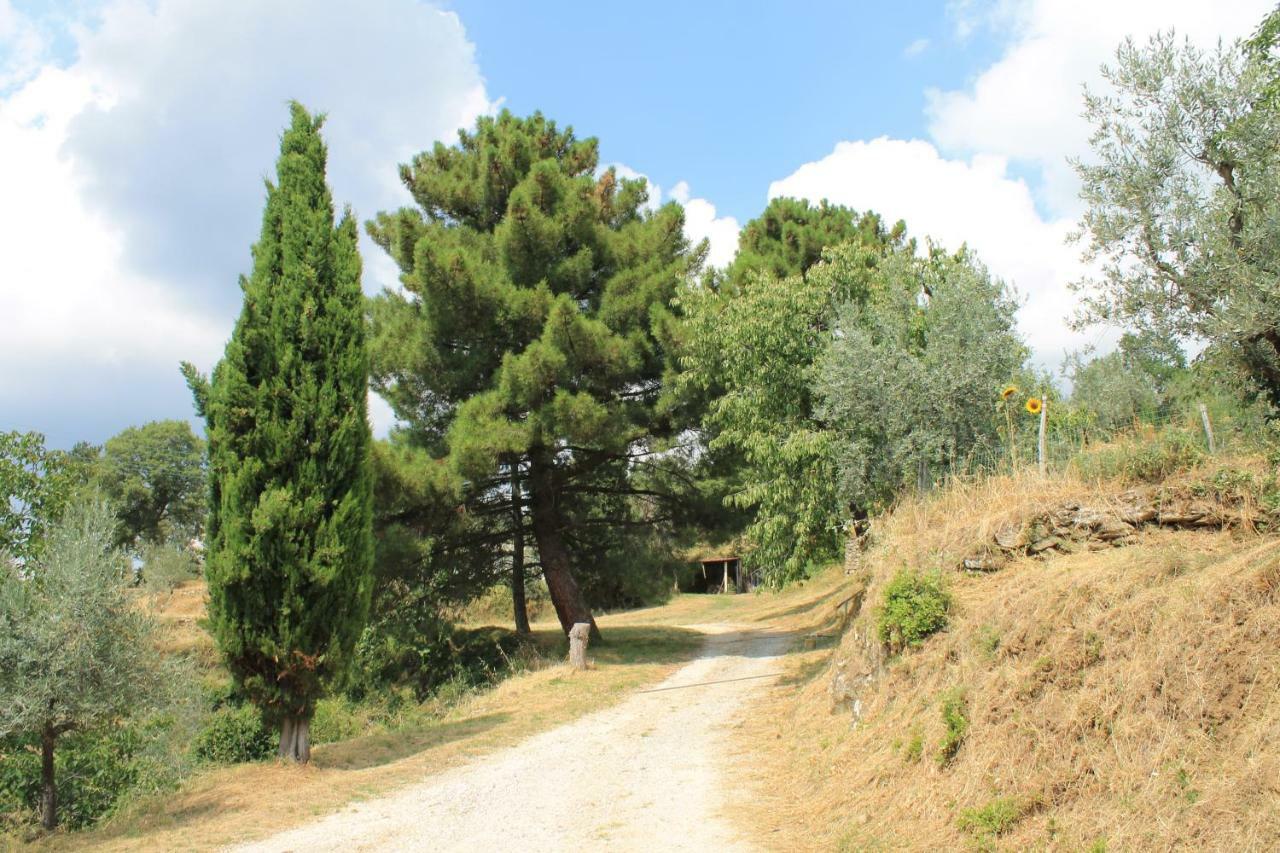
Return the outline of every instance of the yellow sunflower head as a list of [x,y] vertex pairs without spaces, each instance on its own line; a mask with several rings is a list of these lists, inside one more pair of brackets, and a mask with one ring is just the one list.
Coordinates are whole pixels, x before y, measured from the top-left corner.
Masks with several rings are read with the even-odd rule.
[[1032,415],[1039,415],[1043,407],[1042,400],[1037,397],[1031,397],[1026,401],[1025,406],[1027,412]]
[[1006,401],[1018,392],[1017,386],[1011,384],[1004,387],[1000,393],[1001,399]]

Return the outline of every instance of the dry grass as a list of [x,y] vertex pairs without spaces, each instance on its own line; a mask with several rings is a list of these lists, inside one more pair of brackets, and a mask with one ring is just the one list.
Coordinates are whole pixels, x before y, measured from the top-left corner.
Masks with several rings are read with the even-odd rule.
[[[768,694],[741,732],[756,765],[743,775],[755,786],[757,836],[776,849],[1126,849],[1266,850],[1280,838],[1280,553],[1280,540],[1238,532],[1148,531],[1130,548],[1023,560],[993,575],[952,575],[952,625],[918,649],[885,661],[871,640],[877,588],[898,567],[954,566],[957,558],[1004,523],[1069,498],[1101,502],[1113,499],[1116,487],[1070,479],[1048,482],[1030,477],[968,484],[905,503],[879,525],[874,548],[863,560],[869,602],[835,651],[798,652],[788,663],[793,678]],[[963,694],[969,730],[953,761],[942,767],[935,758],[944,737],[942,697]],[[837,672],[858,685],[858,715],[846,704],[835,710],[827,689]]]

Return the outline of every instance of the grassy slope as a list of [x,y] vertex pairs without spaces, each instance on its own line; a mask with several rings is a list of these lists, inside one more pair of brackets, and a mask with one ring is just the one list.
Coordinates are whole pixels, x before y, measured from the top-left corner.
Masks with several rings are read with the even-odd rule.
[[[702,634],[686,625],[714,622],[755,623],[784,628],[805,618],[810,609],[826,601],[841,577],[838,573],[780,594],[733,596],[682,596],[665,606],[607,616],[599,620],[607,643],[591,647],[592,669],[579,674],[559,664],[515,676],[450,708],[431,723],[315,747],[312,765],[298,769],[273,762],[212,769],[199,773],[175,794],[144,800],[93,831],[52,836],[40,845],[52,849],[161,850],[207,849],[266,836],[334,810],[351,801],[374,796],[620,701],[637,689],[658,681],[698,653]],[[193,652],[211,667],[216,666],[216,652],[199,622],[203,614],[203,588],[196,583],[178,589],[167,602],[161,617],[170,625],[169,647]],[[539,643],[553,656],[563,655],[564,641],[556,624],[543,622],[533,626]]]
[[[835,650],[799,652],[788,662],[792,675],[755,708],[743,733],[758,761],[745,778],[755,785],[757,835],[776,849],[1191,849],[1272,850],[1280,831],[1280,538],[1249,533],[1151,530],[1129,547],[1019,561],[993,575],[950,575],[955,600],[950,628],[915,650],[885,661],[873,639],[878,586],[900,566],[952,566],[999,524],[1071,495],[1105,503],[1119,490],[1068,480],[1002,479],[906,503],[880,526],[878,541],[847,590],[869,584],[868,603]],[[935,759],[944,735],[942,702],[962,690],[968,732],[956,758],[944,767]],[[857,689],[858,710],[833,704],[828,688],[841,672]]]

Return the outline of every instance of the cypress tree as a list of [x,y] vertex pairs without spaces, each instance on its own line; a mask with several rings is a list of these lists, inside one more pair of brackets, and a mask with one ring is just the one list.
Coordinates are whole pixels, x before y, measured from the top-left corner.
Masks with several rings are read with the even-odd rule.
[[326,681],[341,672],[366,621],[371,587],[372,535],[370,432],[367,420],[368,371],[356,223],[349,209],[335,226],[332,200],[325,182],[326,149],[319,133],[323,121],[294,102],[291,126],[283,135],[275,185],[268,183],[261,235],[253,250],[253,275],[242,279],[243,308],[223,357],[208,383],[187,363],[182,366],[207,425],[210,487],[206,572],[214,637],[240,689],[280,727],[280,757],[304,763],[309,759],[309,720]]
[[378,215],[368,232],[398,263],[405,293],[386,292],[374,300],[373,382],[408,427],[406,433],[465,479],[465,501],[475,513],[512,520],[511,542],[522,533],[525,516],[561,626],[594,621],[573,572],[574,552],[585,531],[635,521],[574,512],[590,496],[628,493],[628,462],[644,457],[682,426],[666,391],[675,331],[673,300],[677,287],[702,261],[683,236],[683,210],[674,203],[648,213],[646,183],[619,179],[612,168],[599,173],[596,139],[581,139],[537,113],[524,119],[503,111],[498,117],[484,117],[451,148],[440,143],[401,168],[401,177],[418,207]]

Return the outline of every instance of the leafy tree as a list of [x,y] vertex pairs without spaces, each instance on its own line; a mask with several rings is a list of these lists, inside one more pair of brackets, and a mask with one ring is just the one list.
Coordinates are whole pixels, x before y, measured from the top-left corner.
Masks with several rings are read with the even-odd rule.
[[18,735],[39,738],[42,761],[41,813],[43,827],[53,830],[59,818],[53,765],[58,737],[72,730],[88,730],[140,711],[164,695],[158,656],[151,641],[152,625],[128,594],[130,575],[123,554],[113,547],[115,519],[106,503],[97,500],[73,506],[48,530],[46,547],[19,570],[0,553],[0,738]]
[[326,679],[342,672],[366,620],[371,586],[371,474],[366,401],[368,374],[356,225],[349,210],[337,225],[325,176],[326,149],[319,134],[322,122],[294,103],[291,126],[283,135],[275,185],[269,184],[260,239],[253,249],[253,275],[241,281],[245,302],[224,356],[207,384],[188,363],[182,366],[207,424],[210,488],[205,564],[213,634],[238,685],[280,728],[280,756],[302,762],[309,760],[311,716]]
[[[877,268],[875,285],[837,309],[834,331],[814,373],[818,420],[833,431],[844,506],[878,510],[886,506],[904,485],[915,481],[923,469],[961,466],[975,453],[992,452],[999,444],[994,407],[999,387],[1020,368],[1027,354],[1015,331],[1016,301],[966,249],[952,255],[935,248],[924,258],[905,252],[889,254]],[[852,249],[837,249],[810,275],[834,289],[863,275],[863,259]]]
[[683,214],[675,203],[646,214],[644,181],[619,180],[613,169],[597,175],[598,146],[538,114],[522,119],[505,111],[497,117],[484,117],[451,148],[440,143],[401,168],[401,177],[418,207],[379,215],[368,231],[400,266],[404,291],[382,293],[373,303],[375,386],[405,423],[411,441],[447,463],[462,479],[462,502],[469,513],[512,523],[504,535],[509,542],[525,518],[558,616],[566,632],[576,622],[594,622],[574,575],[570,536],[586,526],[612,526],[623,520],[604,515],[570,517],[565,510],[574,495],[630,493],[626,461],[642,464],[681,423],[664,390],[674,329],[671,303],[679,282],[699,267],[703,252],[692,252],[682,234]]
[[206,501],[204,443],[184,420],[153,421],[140,427],[130,427],[106,442],[98,468],[97,481],[112,502],[120,519],[119,544],[126,545],[141,541],[157,543],[173,535],[184,539],[197,534],[204,517]]
[[43,435],[38,432],[0,432],[0,549],[19,561],[31,560],[40,552],[48,527],[56,521],[75,492],[88,479],[88,472],[78,456],[45,447]]
[[1118,50],[1115,65],[1104,69],[1112,94],[1086,94],[1086,115],[1094,127],[1092,159],[1076,164],[1088,208],[1082,223],[1090,257],[1102,263],[1100,280],[1079,285],[1086,297],[1081,322],[1117,322],[1164,339],[1199,338],[1232,355],[1247,379],[1273,404],[1280,403],[1280,200],[1280,150],[1274,142],[1280,132],[1280,58],[1275,43],[1280,13],[1271,13],[1250,42],[1238,42],[1206,52],[1176,41],[1172,32],[1156,36],[1144,47],[1127,40]]
[[869,246],[883,241],[896,242],[905,236],[905,224],[900,221],[886,233],[880,216],[872,212],[862,214],[845,207],[831,204],[824,199],[815,207],[808,200],[780,197],[771,200],[761,215],[747,223],[740,234],[738,252],[728,271],[728,280],[735,285],[743,283],[750,274],[764,272],[779,278],[803,274],[821,260],[824,249],[850,242]]

